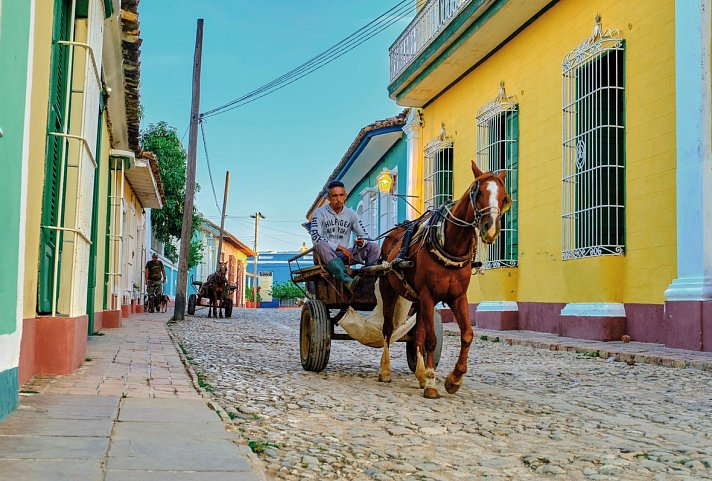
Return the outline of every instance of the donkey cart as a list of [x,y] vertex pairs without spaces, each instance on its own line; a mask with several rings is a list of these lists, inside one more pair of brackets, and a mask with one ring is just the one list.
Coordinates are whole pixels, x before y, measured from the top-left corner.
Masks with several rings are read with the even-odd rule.
[[[204,283],[200,281],[192,281],[193,288],[197,292],[189,295],[187,306],[187,313],[194,316],[197,307],[206,307],[210,308],[210,299],[205,296],[203,285]],[[223,298],[220,300],[221,306],[224,311],[225,318],[230,318],[232,313],[233,306],[232,297],[232,293],[237,289],[237,285],[228,285],[226,289],[223,292]]]
[[[291,258],[289,262],[291,276],[294,283],[304,283],[306,287],[306,299],[301,310],[300,333],[300,356],[303,370],[319,372],[325,369],[328,363],[332,340],[357,340],[349,334],[334,330],[350,309],[357,311],[373,311],[377,308],[376,280],[394,267],[389,262],[352,270],[352,275],[361,278],[353,293],[349,291],[314,258],[316,266],[299,268],[298,259],[312,251],[310,250]],[[415,372],[417,359],[413,328],[398,340],[406,343],[407,362],[411,371]],[[443,339],[442,319],[436,308],[434,315],[435,330],[437,341],[434,357],[435,365],[439,362]],[[383,347],[382,342],[379,346],[368,344],[374,347]]]

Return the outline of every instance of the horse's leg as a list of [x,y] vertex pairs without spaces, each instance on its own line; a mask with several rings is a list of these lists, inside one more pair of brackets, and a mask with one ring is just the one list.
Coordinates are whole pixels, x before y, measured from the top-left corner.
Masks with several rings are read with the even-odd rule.
[[223,317],[223,300],[224,294],[221,292],[219,297],[220,299],[218,303],[218,308],[219,318],[222,319]]
[[398,297],[398,295],[391,287],[386,278],[383,278],[379,284],[382,300],[383,319],[384,319],[382,331],[384,338],[384,343],[380,366],[379,379],[380,382],[391,382],[391,373],[389,347],[391,336],[393,332],[393,317]]
[[424,342],[422,345],[425,352],[424,381],[424,390],[423,397],[431,399],[440,397],[435,381],[434,353],[437,343],[437,339],[435,335],[433,323],[434,311],[434,302],[429,293],[421,291],[420,296],[419,311],[418,315],[424,332]]
[[420,308],[416,313],[416,322],[414,336],[414,341],[416,348],[416,365],[415,376],[419,382],[419,386],[422,390],[425,386],[425,373],[424,350],[423,350],[425,334],[425,330]]
[[452,372],[447,377],[445,381],[445,388],[448,393],[452,394],[458,391],[462,382],[463,377],[467,370],[467,366],[469,351],[473,338],[473,330],[469,318],[467,297],[463,294],[453,302],[449,303],[458,324],[461,334],[461,343],[459,357]]
[[208,312],[209,315],[208,316],[209,318],[213,317],[214,303],[214,297],[211,292],[209,299],[210,300]]

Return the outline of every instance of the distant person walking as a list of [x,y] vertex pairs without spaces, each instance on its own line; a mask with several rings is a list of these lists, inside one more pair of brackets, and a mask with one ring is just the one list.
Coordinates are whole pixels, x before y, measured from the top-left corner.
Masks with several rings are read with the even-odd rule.
[[152,259],[146,263],[145,270],[145,278],[149,297],[148,302],[148,308],[149,312],[159,311],[159,307],[162,296],[162,286],[166,279],[166,274],[164,264],[158,258],[157,254],[153,252]]

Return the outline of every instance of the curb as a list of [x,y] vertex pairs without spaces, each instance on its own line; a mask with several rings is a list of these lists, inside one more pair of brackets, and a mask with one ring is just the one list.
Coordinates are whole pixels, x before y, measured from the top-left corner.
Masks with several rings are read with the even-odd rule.
[[201,388],[198,383],[198,376],[191,364],[182,351],[177,340],[171,330],[169,324],[177,322],[168,320],[165,324],[165,328],[184,367],[188,373],[194,388],[205,401],[207,406],[217,413],[224,425],[226,430],[239,436],[242,444],[235,443],[239,451],[249,462],[253,469],[254,473],[262,479],[267,481],[266,472],[266,467],[262,461],[246,444],[245,439],[240,432],[237,425],[233,423],[225,409],[215,400],[209,392]]
[[[512,346],[522,346],[545,350],[571,352],[585,354],[593,354],[597,357],[608,359],[612,358],[616,361],[625,362],[629,364],[642,363],[665,367],[683,369],[690,368],[712,373],[712,356],[705,352],[689,351],[672,352],[667,355],[651,350],[647,343],[630,343],[595,341],[586,341],[586,345],[574,339],[567,341],[568,338],[551,339],[543,338],[527,338],[516,335],[508,335],[506,331],[497,331],[475,328],[475,330],[490,339],[499,338],[500,342]],[[459,329],[455,326],[448,331],[459,333]],[[700,358],[694,359],[697,354]]]

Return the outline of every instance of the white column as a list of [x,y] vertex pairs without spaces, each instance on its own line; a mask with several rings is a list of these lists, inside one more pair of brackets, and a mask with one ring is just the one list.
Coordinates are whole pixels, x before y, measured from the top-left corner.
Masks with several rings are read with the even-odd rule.
[[[422,180],[423,176],[422,171],[423,164],[420,159],[422,151],[421,141],[422,127],[422,120],[420,110],[412,107],[402,131],[406,134],[407,162],[407,183],[405,195],[416,196],[409,199],[409,202],[422,211],[423,200],[422,197]],[[406,219],[416,219],[419,215],[413,207],[407,206]]]
[[664,293],[668,301],[699,301],[712,299],[712,121],[710,86],[711,0],[677,0],[675,7],[676,111],[677,173],[676,191],[677,211],[677,277]]

